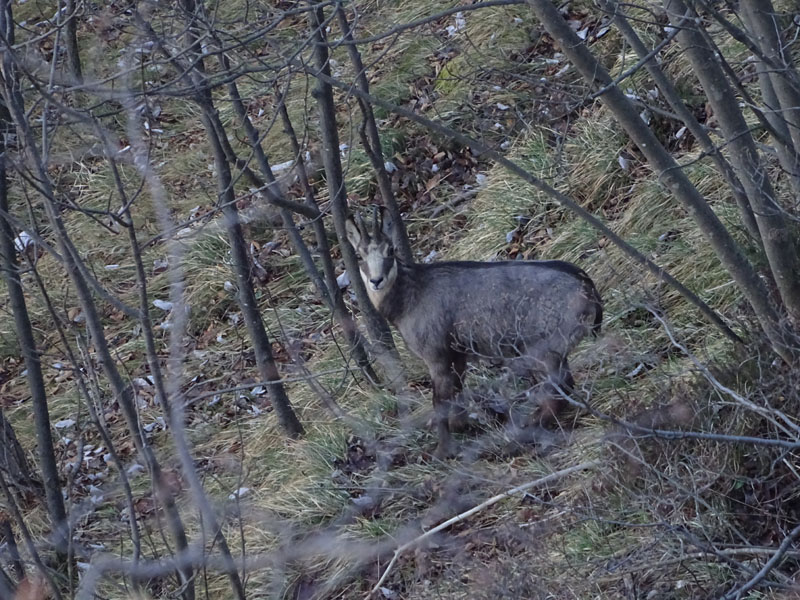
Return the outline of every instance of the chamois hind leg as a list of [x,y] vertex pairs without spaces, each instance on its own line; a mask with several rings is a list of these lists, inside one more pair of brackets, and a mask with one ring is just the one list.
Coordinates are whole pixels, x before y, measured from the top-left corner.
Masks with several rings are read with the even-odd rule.
[[433,399],[434,417],[438,438],[438,444],[434,455],[438,458],[443,459],[451,455],[453,451],[449,425],[449,419],[450,405],[459,386],[456,382],[458,378],[450,361],[443,361],[429,364],[433,388]]
[[568,403],[563,397],[559,389],[568,395],[572,394],[574,387],[574,380],[570,370],[567,358],[551,355],[545,362],[546,371],[544,372],[543,387],[543,394],[539,404],[538,417],[539,424],[543,426],[550,425],[557,423],[559,415]]

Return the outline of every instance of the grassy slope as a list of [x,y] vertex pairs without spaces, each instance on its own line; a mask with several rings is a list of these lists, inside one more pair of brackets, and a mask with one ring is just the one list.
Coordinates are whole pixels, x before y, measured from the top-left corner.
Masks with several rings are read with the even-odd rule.
[[[735,539],[736,524],[728,497],[734,478],[720,475],[720,464],[734,472],[742,457],[729,447],[689,442],[641,445],[647,467],[635,466],[603,443],[609,425],[585,414],[567,442],[511,459],[497,456],[503,436],[490,434],[488,449],[478,459],[441,465],[430,461],[421,450],[432,445],[432,435],[420,426],[407,427],[386,416],[394,401],[341,374],[341,358],[325,316],[281,234],[254,227],[254,240],[273,238],[282,244],[263,258],[274,270],[260,297],[273,338],[308,349],[309,365],[348,411],[363,420],[367,459],[359,459],[362,446],[346,427],[330,418],[304,383],[290,384],[289,394],[309,432],[300,442],[286,442],[269,414],[258,414],[259,396],[205,398],[190,411],[188,426],[209,492],[221,503],[239,486],[249,487],[241,528],[249,555],[274,549],[288,530],[299,540],[351,512],[354,498],[384,489],[379,511],[356,515],[343,528],[351,540],[373,540],[430,525],[500,490],[590,458],[605,458],[602,471],[570,478],[524,500],[511,499],[486,511],[400,562],[386,585],[406,598],[619,597],[633,586],[640,596],[702,598],[727,578],[726,566],[697,557],[675,562],[681,540],[670,531],[705,526],[722,540]],[[570,70],[555,79],[554,50],[541,38],[524,7],[466,13],[466,27],[451,39],[441,32],[454,18],[402,37],[391,47],[373,46],[367,59],[383,59],[371,71],[374,93],[401,103],[425,94],[430,113],[497,144],[508,142],[508,154],[603,217],[617,231],[730,318],[739,318],[741,299],[686,213],[666,194],[600,105],[590,105],[550,127],[541,112],[551,91],[508,78],[508,69],[532,82],[545,76],[568,91],[578,80]],[[435,177],[430,156],[457,149],[383,113],[386,153],[416,172],[418,181],[400,194],[419,256],[435,248],[445,257],[489,259],[508,255],[572,260],[587,270],[599,285],[606,303],[605,335],[582,346],[572,359],[581,394],[590,395],[593,408],[622,418],[659,405],[686,405],[697,411],[699,426],[729,409],[724,399],[698,384],[692,363],[678,352],[645,307],[662,309],[677,337],[704,361],[726,359],[729,346],[683,299],[635,267],[584,224],[500,169],[475,161],[463,178],[444,176],[422,192]],[[186,372],[199,393],[240,383],[254,376],[232,294],[224,289],[230,274],[225,236],[210,226],[186,238],[186,269],[193,339],[187,346]],[[186,218],[197,205],[206,210],[215,200],[214,180],[196,111],[188,103],[164,100],[164,113],[172,117],[155,147],[154,161],[170,193],[175,218]],[[377,564],[356,567],[346,553],[327,555],[258,570],[248,584],[256,597],[268,597],[277,588],[315,589],[325,596],[359,598],[375,580]],[[134,303],[131,263],[122,238],[77,218],[68,224],[107,285]],[[670,138],[690,175],[723,219],[736,222],[735,210],[711,166]],[[364,2],[363,32],[372,33],[431,12],[430,2]],[[123,528],[118,519],[119,491],[109,485],[102,509],[78,526],[84,541],[103,540],[112,551]],[[374,191],[365,156],[359,151],[352,110],[341,113],[350,189],[366,200]],[[64,177],[84,205],[104,204],[112,183],[101,164],[75,164]],[[133,324],[108,312],[109,328],[118,353],[132,377],[144,377],[142,343]],[[53,420],[80,414],[72,386],[49,370]],[[488,177],[476,196],[430,222],[425,212],[477,183],[476,169]],[[158,410],[144,385],[143,421],[156,424],[153,435],[167,464],[173,463],[167,436],[157,424]],[[612,31],[594,46],[616,71],[631,63]],[[44,257],[41,268],[60,307],[74,303],[56,265]],[[412,380],[420,389],[416,415],[428,411],[427,376],[419,362],[405,355]],[[158,232],[151,207],[139,202],[136,215],[142,240]],[[286,143],[275,126],[265,142],[275,164],[290,158]],[[25,402],[8,410],[23,440],[33,439]],[[301,83],[290,92],[290,111],[299,118],[310,99]],[[25,398],[24,379],[12,364],[15,375],[3,392],[13,398]],[[155,274],[150,289],[153,298],[167,298],[166,276]],[[374,439],[380,440],[378,457],[389,455],[391,470],[373,471]],[[0,323],[3,357],[14,353],[8,322]],[[47,320],[41,302],[31,296],[33,313],[42,330]],[[226,580],[211,578],[210,597],[225,597]],[[42,331],[49,363],[64,359]],[[145,476],[134,478],[137,498],[150,497]],[[35,534],[44,531],[39,507],[28,514]],[[686,81],[687,66],[676,55],[669,67]],[[148,266],[165,255],[158,244],[146,252]],[[473,388],[490,387],[481,371],[470,374]],[[643,97],[650,87],[638,76],[629,85]],[[532,45],[530,60],[515,60],[513,54]],[[76,485],[75,501],[89,495],[88,484]],[[558,127],[567,127],[562,147],[553,142]],[[226,533],[238,541],[239,524],[231,520]],[[187,519],[194,519],[190,497],[182,496]],[[66,460],[76,451],[62,440],[59,447]],[[727,413],[723,426],[736,432],[732,415]],[[121,423],[111,424],[120,440],[126,438]],[[622,152],[631,157],[626,170],[617,161]],[[220,105],[223,119],[234,118],[227,106]],[[346,60],[340,53],[335,56],[346,74]]]

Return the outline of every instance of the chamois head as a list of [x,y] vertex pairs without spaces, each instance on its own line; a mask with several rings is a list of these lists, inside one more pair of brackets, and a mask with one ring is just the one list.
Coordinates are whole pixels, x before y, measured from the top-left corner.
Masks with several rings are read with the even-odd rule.
[[360,214],[356,214],[355,218],[351,216],[346,221],[347,238],[358,254],[360,273],[363,281],[374,302],[380,299],[391,287],[396,279],[398,266],[396,262],[391,232],[392,224],[390,219],[384,219],[384,210],[375,207],[371,228],[369,228]]

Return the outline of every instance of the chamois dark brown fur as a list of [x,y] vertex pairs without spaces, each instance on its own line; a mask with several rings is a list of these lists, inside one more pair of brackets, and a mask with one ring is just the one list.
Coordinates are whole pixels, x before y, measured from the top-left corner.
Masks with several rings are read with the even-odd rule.
[[[569,393],[574,385],[567,359],[569,353],[587,333],[599,333],[602,319],[602,302],[593,282],[585,272],[573,264],[560,261],[443,262],[428,264],[405,264],[394,255],[391,223],[376,211],[371,231],[360,216],[347,219],[348,239],[359,254],[360,272],[373,305],[400,333],[409,349],[425,362],[431,374],[434,406],[439,439],[437,455],[446,456],[450,451],[450,405],[460,392],[467,358],[506,362],[516,373],[528,373],[550,387],[549,399],[540,406],[539,417],[542,422],[555,419],[563,403],[554,385]],[[466,416],[458,406],[453,420],[460,423]]]

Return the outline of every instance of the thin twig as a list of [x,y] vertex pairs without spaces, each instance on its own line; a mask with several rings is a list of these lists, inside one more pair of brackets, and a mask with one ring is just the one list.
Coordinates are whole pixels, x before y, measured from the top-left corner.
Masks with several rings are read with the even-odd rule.
[[369,599],[379,591],[399,557],[408,550],[415,547],[429,537],[507,498],[525,491],[554,482],[575,472],[593,469],[600,464],[599,459],[585,462],[555,472],[543,477],[508,490],[494,496],[468,510],[458,514],[410,541],[403,544],[396,549],[392,558],[378,581],[364,599]]
[[800,524],[786,536],[775,553],[755,575],[743,585],[725,595],[722,600],[737,600],[743,596],[748,591],[757,586],[782,559],[800,534]]
[[[724,556],[757,556],[767,554],[772,554],[777,552],[775,548],[754,547],[750,548],[725,548],[712,551],[704,550],[690,553],[658,561],[647,560],[646,557],[641,564],[632,566],[624,570],[616,572],[612,574],[602,576],[597,579],[598,582],[604,582],[611,581],[646,570],[677,564],[690,560],[699,560],[705,558]],[[800,558],[800,552],[796,551],[787,551],[784,556],[795,558]]]
[[605,236],[622,251],[653,274],[663,280],[691,303],[730,340],[739,343],[744,343],[711,307],[666,271],[626,242],[599,219],[585,209],[571,198],[558,191],[504,155],[477,140],[450,128],[438,121],[431,120],[413,111],[364,92],[356,87],[320,71],[295,63],[297,67],[324,82],[343,90],[349,94],[367,101],[422,125],[430,130],[471,148],[474,152],[492,160],[560,203]]
[[[771,421],[787,436],[793,435],[797,437],[800,433],[800,427],[789,418],[784,412],[768,406],[761,406],[747,399],[735,391],[721,383],[705,365],[681,343],[677,341],[671,329],[663,317],[653,310],[648,308],[653,317],[661,324],[672,345],[681,351],[695,366],[712,386],[720,392],[731,397],[735,401],[745,407]],[[773,418],[773,414],[777,415],[793,432],[788,430]]]

